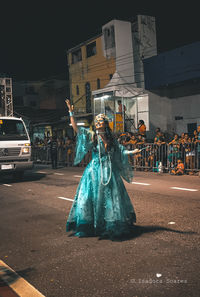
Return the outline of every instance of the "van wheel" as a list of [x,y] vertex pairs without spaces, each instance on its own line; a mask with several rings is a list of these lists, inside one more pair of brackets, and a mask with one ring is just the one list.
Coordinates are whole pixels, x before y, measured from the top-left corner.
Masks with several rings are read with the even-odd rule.
[[19,180],[23,179],[24,173],[24,171],[18,171],[13,173],[13,177],[14,179]]

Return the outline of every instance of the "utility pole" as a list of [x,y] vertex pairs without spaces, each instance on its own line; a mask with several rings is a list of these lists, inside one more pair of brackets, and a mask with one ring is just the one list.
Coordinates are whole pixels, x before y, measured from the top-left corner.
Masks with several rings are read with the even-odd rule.
[[0,114],[1,112],[3,116],[9,116],[7,117],[13,116],[13,104],[12,87],[12,79],[8,77],[4,77],[0,75]]

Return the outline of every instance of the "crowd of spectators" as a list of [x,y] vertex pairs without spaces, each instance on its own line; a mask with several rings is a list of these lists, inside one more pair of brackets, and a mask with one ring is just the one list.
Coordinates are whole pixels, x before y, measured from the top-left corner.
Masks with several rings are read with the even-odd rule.
[[183,133],[181,135],[175,134],[170,137],[162,132],[160,128],[155,129],[155,136],[153,140],[149,142],[146,138],[146,134],[139,131],[136,133],[127,132],[122,134],[118,136],[118,141],[128,149],[143,148],[147,148],[133,157],[132,156],[132,161],[133,165],[137,167],[148,168],[157,170],[158,165],[161,161],[163,168],[164,168],[173,173],[175,168],[181,160],[184,165],[184,172],[188,171],[190,174],[194,171],[200,168],[200,124],[197,129],[198,130],[194,130],[193,134]]
[[49,137],[44,136],[44,138],[40,140],[37,136],[35,139],[32,143],[32,157],[34,161],[39,162],[46,163],[50,163],[52,164],[52,168],[56,169],[58,165],[71,166],[73,165],[74,152],[75,146],[75,140],[71,138],[67,137],[58,137],[58,138],[54,135]]
[[[184,167],[183,172],[193,172],[200,169],[200,124],[196,130],[194,130],[193,134],[183,133],[180,136],[176,134],[170,137],[164,133],[158,127],[155,131],[155,135],[153,141],[149,141],[146,137],[146,127],[144,121],[140,120],[139,123],[137,133],[125,132],[117,136],[118,142],[123,145],[129,150],[136,149],[134,148],[144,149],[139,153],[129,158],[133,166],[133,167],[148,170],[158,171],[158,164],[162,164],[163,169],[175,174],[177,166],[181,163]],[[40,161],[46,163],[52,163],[54,158],[55,160],[51,167],[56,169],[57,165],[68,166],[73,166],[73,163],[75,151],[75,140],[68,137],[64,137],[56,138],[57,145],[56,150],[57,151],[56,156],[52,152],[52,137],[44,137],[43,141],[37,137],[32,144],[33,158],[34,161]],[[88,162],[90,157],[88,154],[81,163],[80,166],[85,166]]]

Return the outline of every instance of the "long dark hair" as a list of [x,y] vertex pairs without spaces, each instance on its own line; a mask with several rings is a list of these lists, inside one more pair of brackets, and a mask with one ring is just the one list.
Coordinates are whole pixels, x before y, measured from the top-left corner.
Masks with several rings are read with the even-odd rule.
[[[107,150],[107,151],[111,151],[111,149],[115,147],[116,138],[115,137],[109,125],[109,124],[108,120],[104,119],[105,125],[105,136],[108,143]],[[97,131],[95,128],[94,133],[95,131],[94,141],[94,145],[96,149],[97,146]]]

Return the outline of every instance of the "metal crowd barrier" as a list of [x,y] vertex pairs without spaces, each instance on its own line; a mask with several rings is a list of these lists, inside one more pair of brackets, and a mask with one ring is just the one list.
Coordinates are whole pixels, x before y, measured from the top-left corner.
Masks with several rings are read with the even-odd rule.
[[[137,148],[143,150],[136,155],[130,155],[130,161],[132,165],[134,170],[141,170],[158,172],[161,167],[163,172],[169,172],[176,167],[178,158],[182,160],[185,166],[185,171],[200,171],[200,144],[191,143],[178,145],[174,144],[160,144],[146,143],[144,144],[128,145],[125,147],[129,150],[133,150]],[[50,148],[47,146],[32,147],[32,160],[36,163],[51,164],[51,159]],[[63,147],[58,148],[57,157],[58,165],[67,166],[74,166],[75,149],[74,145],[71,149],[66,149]],[[91,153],[89,152],[78,166],[85,167],[91,159]]]
[[40,163],[40,162],[43,163],[47,163],[49,162],[50,164],[50,149],[46,146],[33,146],[31,147],[32,157],[32,161]]
[[[34,163],[43,164],[51,164],[51,155],[50,148],[47,146],[32,146],[32,157],[31,155],[32,160]],[[75,147],[74,146],[70,148],[58,147],[57,152],[57,161],[58,165],[65,166],[74,166],[75,151]],[[83,159],[80,164],[77,165],[84,168],[89,162],[91,158],[91,154],[89,152]]]
[[200,171],[200,144],[191,143],[176,145],[178,144],[158,144],[146,143],[139,145],[128,145],[127,149],[132,150],[136,148],[143,150],[140,153],[129,156],[134,169],[147,170],[145,171],[151,170],[157,173],[161,167],[163,172],[169,172],[174,169],[177,165],[178,158],[184,162],[185,171]]

